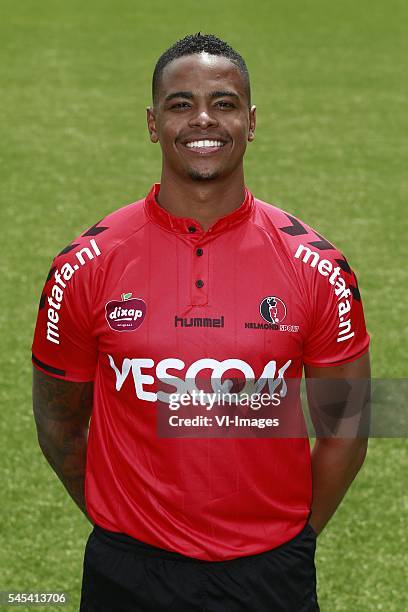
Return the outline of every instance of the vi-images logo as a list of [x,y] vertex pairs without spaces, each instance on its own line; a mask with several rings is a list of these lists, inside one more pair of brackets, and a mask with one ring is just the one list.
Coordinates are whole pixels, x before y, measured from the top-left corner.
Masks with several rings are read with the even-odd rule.
[[141,325],[145,317],[147,308],[146,303],[140,298],[132,298],[132,293],[122,293],[121,297],[121,301],[109,301],[105,307],[106,319],[111,329],[115,331],[133,331]]

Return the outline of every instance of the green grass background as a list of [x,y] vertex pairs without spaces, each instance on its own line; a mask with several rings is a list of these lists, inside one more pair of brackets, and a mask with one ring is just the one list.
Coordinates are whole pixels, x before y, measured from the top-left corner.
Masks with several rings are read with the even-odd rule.
[[[258,197],[277,204],[304,219],[342,249],[358,274],[372,346],[373,375],[379,378],[407,377],[407,181],[408,119],[407,107],[408,3],[402,0],[342,0],[223,2],[107,0],[0,0],[0,44],[3,50],[0,66],[1,142],[0,146],[1,242],[1,451],[0,590],[66,590],[72,598],[67,610],[78,610],[83,551],[89,527],[43,459],[37,445],[30,403],[31,383],[30,347],[40,291],[52,257],[81,231],[112,210],[143,196],[160,174],[160,149],[149,142],[145,125],[145,107],[150,101],[150,77],[158,55],[180,36],[200,30],[222,36],[247,58],[258,115],[257,138],[247,151],[246,182]],[[404,611],[408,609],[406,582],[407,518],[407,440],[371,440],[367,463],[328,528],[319,539],[317,558],[321,611]]]

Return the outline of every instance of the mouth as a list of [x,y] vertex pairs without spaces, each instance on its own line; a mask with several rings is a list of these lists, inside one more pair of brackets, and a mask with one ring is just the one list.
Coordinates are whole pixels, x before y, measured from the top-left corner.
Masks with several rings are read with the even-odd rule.
[[183,143],[183,147],[187,149],[190,152],[197,155],[206,155],[213,154],[218,152],[226,145],[225,141],[214,139],[198,139],[196,140],[191,140]]

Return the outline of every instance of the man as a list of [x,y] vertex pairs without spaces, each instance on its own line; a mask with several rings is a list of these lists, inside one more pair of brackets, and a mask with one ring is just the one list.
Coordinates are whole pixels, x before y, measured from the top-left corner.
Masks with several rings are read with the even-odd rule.
[[76,503],[95,526],[85,550],[81,611],[101,610],[318,611],[314,560],[315,538],[331,517],[365,459],[366,438],[318,438],[310,460],[309,440],[302,436],[177,435],[168,424],[163,433],[160,407],[169,404],[169,395],[197,391],[208,381],[214,390],[230,390],[237,380],[255,390],[285,388],[290,379],[300,382],[303,366],[308,379],[369,378],[368,340],[356,279],[343,256],[327,241],[293,216],[255,199],[244,184],[243,158],[247,146],[255,137],[256,110],[251,104],[249,75],[243,58],[216,36],[196,34],[177,42],[159,58],[153,77],[153,106],[146,111],[151,142],[160,143],[163,161],[161,183],[154,186],[146,198],[110,214],[66,247],[54,260],[43,291],[33,346],[35,415],[41,449]]

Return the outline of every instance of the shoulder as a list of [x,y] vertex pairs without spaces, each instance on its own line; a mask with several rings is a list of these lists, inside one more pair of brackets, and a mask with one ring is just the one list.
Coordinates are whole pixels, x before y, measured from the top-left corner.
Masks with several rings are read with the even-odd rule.
[[317,274],[323,276],[328,276],[337,267],[342,274],[352,275],[352,271],[343,253],[330,241],[318,231],[299,218],[276,206],[259,200],[255,200],[255,222],[271,234],[275,240],[279,242],[282,251],[284,251],[287,257],[299,271],[303,275]]
[[337,250],[335,246],[331,243],[307,223],[290,213],[273,204],[269,204],[257,199],[255,201],[255,222],[263,227],[267,231],[272,232],[277,235],[289,250],[296,250],[300,244],[308,244],[313,248],[320,250]]
[[277,246],[288,271],[291,270],[296,277],[306,293],[316,296],[329,296],[332,292],[335,296],[342,295],[349,295],[359,303],[361,299],[357,279],[344,254],[330,241],[316,230],[299,218],[274,205],[255,199],[255,211],[254,222],[266,231]]
[[82,268],[96,268],[120,245],[132,236],[148,222],[144,208],[144,198],[118,209],[109,214],[86,229],[74,239],[55,256],[53,263],[53,269],[59,268],[65,276],[71,277],[74,273]]

